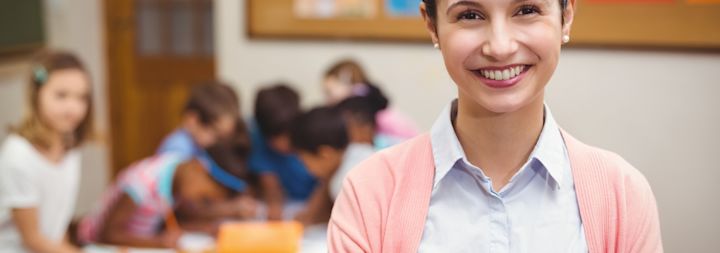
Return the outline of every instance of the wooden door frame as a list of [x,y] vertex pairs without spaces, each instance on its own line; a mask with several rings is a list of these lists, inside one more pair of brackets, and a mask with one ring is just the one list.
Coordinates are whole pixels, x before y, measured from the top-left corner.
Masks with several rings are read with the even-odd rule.
[[[110,155],[111,173],[113,177],[130,162],[127,156],[131,154],[128,143],[133,143],[134,137],[124,135],[132,132],[134,128],[133,124],[145,124],[149,122],[129,122],[123,120],[123,112],[134,105],[122,104],[128,100],[137,98],[138,87],[131,87],[127,85],[152,84],[148,86],[156,91],[181,83],[186,84],[204,80],[215,76],[215,56],[186,58],[169,56],[156,57],[148,56],[138,56],[136,48],[136,32],[135,5],[137,0],[103,0],[103,7],[104,16],[106,61],[108,110],[110,114],[108,118],[109,123],[108,127],[109,135],[108,146]],[[171,0],[158,0],[162,2],[168,2]]]

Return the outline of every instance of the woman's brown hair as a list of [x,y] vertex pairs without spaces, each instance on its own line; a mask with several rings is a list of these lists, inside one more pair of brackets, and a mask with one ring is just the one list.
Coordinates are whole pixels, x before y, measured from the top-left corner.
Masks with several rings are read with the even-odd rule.
[[[421,1],[425,3],[426,9],[427,14],[435,29],[436,31],[437,29],[437,22],[436,24],[437,16],[437,1],[435,0],[423,0]],[[558,0],[560,5],[561,10],[563,14],[561,14],[561,21],[564,26],[565,24],[565,19],[564,15],[565,11],[567,8],[568,4],[568,0]]]
[[[27,104],[24,117],[20,124],[12,129],[12,131],[28,140],[31,143],[42,148],[49,148],[50,144],[48,141],[51,130],[41,117],[39,102],[39,96],[40,90],[54,72],[62,70],[79,70],[85,73],[88,83],[90,83],[90,79],[89,75],[81,61],[71,53],[60,51],[43,51],[34,58],[28,84],[27,95]],[[92,90],[88,95],[86,116],[72,133],[64,137],[63,142],[65,148],[70,149],[78,147],[92,136],[93,132],[93,113]]]

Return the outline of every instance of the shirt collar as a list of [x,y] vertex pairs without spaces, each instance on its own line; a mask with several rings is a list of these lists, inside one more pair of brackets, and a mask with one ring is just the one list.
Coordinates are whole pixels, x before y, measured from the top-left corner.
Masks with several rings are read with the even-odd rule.
[[[435,188],[438,184],[458,162],[465,160],[466,156],[458,139],[452,123],[457,114],[457,100],[453,100],[450,104],[445,107],[440,115],[433,125],[430,133],[431,137],[431,145],[436,169],[433,186]],[[547,106],[544,107],[544,124],[537,142],[529,158],[530,161],[537,159],[553,180],[557,183],[558,187],[562,186],[564,180],[566,180],[564,171],[568,162],[564,142],[560,133],[559,128]]]

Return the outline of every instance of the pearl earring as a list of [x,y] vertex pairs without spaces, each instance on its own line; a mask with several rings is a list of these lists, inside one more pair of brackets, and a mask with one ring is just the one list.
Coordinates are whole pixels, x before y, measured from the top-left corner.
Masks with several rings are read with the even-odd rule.
[[434,43],[433,45],[435,49],[439,49],[440,47],[439,48],[439,43]]
[[568,35],[563,35],[562,40],[563,43],[568,43],[570,40],[570,36]]

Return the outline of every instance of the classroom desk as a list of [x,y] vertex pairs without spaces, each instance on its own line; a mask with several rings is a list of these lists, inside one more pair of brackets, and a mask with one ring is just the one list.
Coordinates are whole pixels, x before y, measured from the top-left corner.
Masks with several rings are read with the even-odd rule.
[[[326,240],[327,228],[326,224],[314,225],[304,229],[302,239],[300,243],[300,253],[324,253],[328,252]],[[193,250],[182,251],[178,251],[171,249],[155,249],[133,248],[105,245],[89,245],[83,248],[83,252],[90,253],[164,253],[187,252],[198,252]],[[213,244],[215,240],[207,235],[189,233],[181,238],[180,244],[182,244],[184,239],[185,243],[194,244],[203,244],[210,240]],[[215,252],[211,250],[205,252]]]
[[[300,253],[328,253],[326,237],[327,229],[327,224],[321,224],[303,228],[303,235],[300,244]],[[136,248],[131,248],[119,246],[101,245],[89,245],[83,248],[83,252],[90,253],[173,253],[178,251],[171,249],[158,249]],[[180,238],[179,245],[210,245],[209,248],[214,248],[215,239],[208,235],[196,233],[187,233]],[[304,208],[305,204],[301,202],[287,202],[284,207],[283,214],[283,219],[290,220],[300,211]],[[261,221],[266,219],[266,205],[263,203],[258,203],[258,207],[256,221]],[[197,251],[187,250],[182,252],[199,252]]]

